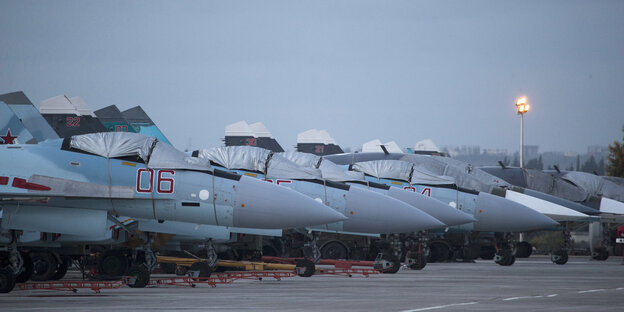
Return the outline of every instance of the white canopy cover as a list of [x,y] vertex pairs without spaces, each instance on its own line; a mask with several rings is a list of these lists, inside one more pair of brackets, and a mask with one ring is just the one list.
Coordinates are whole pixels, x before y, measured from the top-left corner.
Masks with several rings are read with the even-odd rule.
[[218,147],[200,150],[198,154],[198,158],[207,159],[228,169],[238,169],[261,172],[265,174],[267,178],[311,179],[322,179],[322,175],[319,169],[302,167],[278,154],[274,154],[272,151],[261,148],[249,146],[229,146],[227,147]]
[[112,158],[128,156],[137,156],[144,160],[149,168],[174,169],[188,169],[206,171],[212,171],[209,161],[192,157],[187,155],[168,144],[161,142],[154,138],[135,133],[119,132],[103,132],[72,136],[70,139],[70,147],[107,158]]

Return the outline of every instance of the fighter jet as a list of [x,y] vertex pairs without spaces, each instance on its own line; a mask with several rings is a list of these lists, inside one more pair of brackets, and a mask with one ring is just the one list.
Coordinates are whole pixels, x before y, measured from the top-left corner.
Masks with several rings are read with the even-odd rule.
[[[399,200],[421,209],[449,226],[455,226],[475,222],[475,218],[433,198],[425,196],[419,193],[411,192],[366,180],[363,173],[347,170],[322,157],[306,153],[296,152],[286,152],[278,154],[302,166],[309,168],[316,168],[320,170],[324,179],[346,183],[354,187],[364,188]],[[427,263],[425,255],[427,248],[425,232],[409,233],[390,237],[393,254],[402,261],[404,257],[409,268],[420,269]]]
[[[609,223],[616,222],[622,222],[624,213],[624,205],[621,201],[624,193],[621,187],[606,178],[582,172],[550,171],[542,171],[501,165],[500,167],[482,167],[481,169],[489,173],[507,180],[518,188],[522,188],[525,194],[537,197],[549,196],[551,202],[561,202],[561,204],[589,215],[599,215],[602,220],[602,224],[595,221],[589,224],[591,250],[593,259],[604,260],[608,257],[609,235],[603,235],[603,232],[608,231]],[[603,230],[601,224],[607,225]]]
[[[415,164],[421,169],[440,176],[451,176],[455,181],[455,190],[447,187],[441,188],[435,185],[427,184],[421,185],[421,189],[405,183],[404,187],[413,187],[417,191],[424,192],[432,196],[437,196],[444,201],[457,205],[460,198],[457,194],[462,193],[461,198],[489,197],[489,200],[481,200],[480,204],[484,206],[484,201],[502,201],[488,193],[505,196],[506,191],[499,186],[509,185],[500,179],[496,179],[488,175],[468,167],[455,164],[451,165],[439,160],[435,157],[407,154],[403,153],[397,144],[382,144],[378,141],[373,141],[363,144],[363,153],[334,155],[323,157],[341,165],[350,165],[363,162],[377,160],[404,160]],[[554,217],[563,210],[566,217],[570,214],[577,218],[586,218],[586,215],[572,211],[564,207],[556,207],[556,214],[552,211],[555,206],[551,203],[543,202],[536,203],[537,199],[533,198],[529,200],[520,196],[511,196],[512,192],[510,190],[508,198],[516,201],[520,201],[519,205],[502,200],[504,204],[492,205],[493,208],[499,210],[503,207],[512,207],[507,213],[523,215],[522,210],[538,218],[544,218],[533,212],[519,207],[529,204],[530,208],[539,209],[541,213],[545,213],[549,216]],[[309,150],[309,145],[314,141],[319,142],[328,141],[327,138],[306,138],[307,145],[303,145],[299,141],[302,137],[301,133],[298,137],[298,148]],[[550,227],[544,223],[542,228],[549,228],[554,224],[552,219],[545,218]],[[322,143],[317,143],[314,151],[321,150]],[[503,250],[504,258],[508,256],[510,250]],[[490,221],[502,221],[506,218],[495,218]],[[507,261],[497,261],[498,264],[512,262],[513,260]],[[518,218],[508,218],[509,222]],[[526,227],[527,230],[536,228]],[[511,242],[505,245],[512,246]],[[507,227],[508,232],[512,227]],[[475,254],[474,251],[467,254]],[[399,184],[398,180],[393,182]],[[373,165],[370,169],[375,169]],[[474,226],[478,226],[478,221]],[[370,152],[375,150],[379,152]],[[500,255],[497,260],[501,259]]]
[[[123,227],[124,231],[119,234],[120,229],[115,223],[106,227],[115,227],[115,233],[109,230],[105,236],[92,235],[86,236],[29,231],[29,235],[23,235],[18,239],[18,243],[27,246],[30,251],[37,247],[54,247],[54,252],[47,250],[35,253],[28,253],[38,262],[47,264],[36,266],[50,268],[57,267],[57,271],[64,272],[62,258],[73,255],[82,255],[83,250],[74,247],[81,241],[91,247],[96,247],[100,244],[119,245],[125,242],[129,233],[135,236],[145,236],[134,232],[153,233],[157,238],[166,236],[168,241],[167,246],[183,244],[193,241],[202,241],[203,250],[198,251],[204,254],[211,264],[217,263],[213,243],[222,236],[223,230],[213,226],[170,221],[165,224],[143,219],[134,219],[124,216],[113,216],[118,220],[132,221],[132,227],[128,226]],[[12,129],[23,129],[24,133],[19,135],[19,139],[25,139],[29,132],[23,128],[25,127],[38,134],[39,141],[59,137],[21,91],[0,96],[4,100],[10,103],[5,114],[2,114],[6,132]],[[74,123],[62,124],[58,131],[66,134],[67,128],[82,127],[82,132],[95,131],[87,126],[92,123],[99,124],[98,120],[85,102],[80,97],[69,98],[64,95],[43,101],[42,106],[48,113],[48,120],[64,119],[64,115],[58,116],[60,112],[69,112],[79,119]],[[263,248],[263,247],[248,241],[249,234],[281,237],[282,230],[269,230],[246,228],[228,227],[226,232],[234,234],[228,241],[227,248],[236,248],[236,254],[241,255],[255,251],[248,248]],[[139,106],[121,114],[128,113],[136,129],[149,130],[147,134],[160,139],[167,140]],[[98,258],[98,263],[124,263],[123,250],[117,249],[104,251]],[[98,272],[106,276],[118,276],[124,273],[124,268],[99,265]],[[49,280],[52,273],[57,279],[63,275],[52,271],[33,271],[32,280]],[[54,243],[39,240],[39,237],[54,237]],[[22,273],[16,280],[26,281],[28,274]],[[120,124],[129,124],[125,119],[111,120]],[[80,116],[92,117],[85,122],[81,123]],[[23,113],[18,119],[13,110]],[[16,134],[11,143],[18,143]],[[264,244],[270,244],[272,240],[264,240]],[[269,245],[264,248],[274,249],[274,246]],[[108,258],[118,258],[113,261]],[[111,130],[120,130],[112,127]],[[144,241],[150,240],[147,236]],[[34,143],[35,139],[28,142]],[[116,110],[116,106],[110,109]],[[27,121],[26,125],[21,121]]]
[[[10,145],[0,148],[0,162],[6,164],[0,176],[0,198],[3,203],[2,228],[11,230],[24,230],[79,235],[103,234],[109,215],[126,215],[131,217],[156,220],[160,222],[175,221],[228,226],[276,229],[322,224],[345,220],[343,215],[299,193],[250,178],[215,170],[207,163],[187,156],[169,145],[141,135],[128,133],[97,133],[77,136],[61,140],[48,140],[36,145]],[[11,274],[20,272],[23,261],[16,248],[17,232],[11,231],[13,238],[9,247]]]
[[[245,146],[206,149],[193,152],[193,156],[203,159],[209,159],[213,165],[221,166],[236,173],[263,179],[267,181],[288,187],[307,195],[329,206],[346,215],[350,219],[337,223],[310,227],[313,231],[334,233],[353,234],[380,234],[412,232],[432,228],[446,227],[446,225],[418,209],[401,201],[363,189],[351,187],[345,184],[324,180],[320,171],[312,168],[303,168],[283,157],[266,149]],[[322,255],[319,249],[313,256],[315,261]]]

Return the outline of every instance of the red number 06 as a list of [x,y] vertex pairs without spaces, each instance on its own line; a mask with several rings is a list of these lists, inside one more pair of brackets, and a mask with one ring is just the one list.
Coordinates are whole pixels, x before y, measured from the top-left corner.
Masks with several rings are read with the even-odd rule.
[[[171,170],[158,170],[156,176],[156,189],[157,193],[170,194],[174,192],[174,187],[175,181],[173,177],[175,175],[175,171]],[[136,191],[139,193],[151,193],[153,189],[154,179],[154,170],[141,168],[137,170],[137,174]],[[145,181],[145,178],[148,178],[149,186],[146,188],[142,186],[142,181]],[[163,177],[163,174],[169,174],[171,177]]]

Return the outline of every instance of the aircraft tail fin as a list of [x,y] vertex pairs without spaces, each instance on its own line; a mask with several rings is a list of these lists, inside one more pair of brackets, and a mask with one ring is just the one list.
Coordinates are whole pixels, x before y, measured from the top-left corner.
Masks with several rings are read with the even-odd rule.
[[160,141],[162,141],[171,145],[170,141],[169,141],[156,125],[142,108],[141,106],[136,106],[125,111],[121,112],[122,117],[135,129],[138,133],[157,138]]
[[[22,91],[9,93],[0,95],[0,101],[4,102],[21,123],[21,127],[23,127],[30,133],[29,136],[39,142],[51,139],[58,139],[58,135],[54,131],[41,115],[37,109]],[[30,138],[24,141],[22,136],[21,143],[36,143],[34,142],[29,142]],[[3,119],[5,118],[9,119],[12,116],[3,114]],[[14,125],[11,127],[13,132],[17,131]],[[0,125],[5,126],[5,122],[4,120]],[[7,129],[3,129],[5,135]],[[9,114],[8,111],[5,113]]]
[[250,125],[245,121],[241,121],[225,126],[225,137],[224,141],[226,146],[254,146],[264,148],[276,152],[284,152],[284,150],[271,134],[261,121]]
[[311,129],[306,131],[299,133],[297,137],[297,151],[301,152],[314,154],[319,156],[345,153],[340,146],[336,144],[335,140],[330,136],[328,132],[324,130]]
[[81,98],[77,97],[69,98],[64,95],[60,95],[45,100],[40,103],[40,114],[47,122],[59,137],[65,138],[76,135],[99,132],[106,132],[106,129]]
[[13,144],[32,143],[36,143],[36,139],[32,135],[24,126],[19,118],[8,104],[0,100],[0,144]]
[[110,105],[94,112],[100,121],[109,132],[127,132],[138,133],[123,116],[120,110],[114,105]]

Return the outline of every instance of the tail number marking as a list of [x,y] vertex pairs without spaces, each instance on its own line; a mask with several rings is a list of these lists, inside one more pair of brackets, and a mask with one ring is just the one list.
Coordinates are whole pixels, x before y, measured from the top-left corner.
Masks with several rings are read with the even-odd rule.
[[156,177],[156,192],[162,194],[170,194],[174,192],[174,187],[175,181],[173,177],[175,174],[175,170],[157,170],[141,168],[137,170],[136,191],[139,193],[150,193],[153,191],[154,181],[154,177]]

